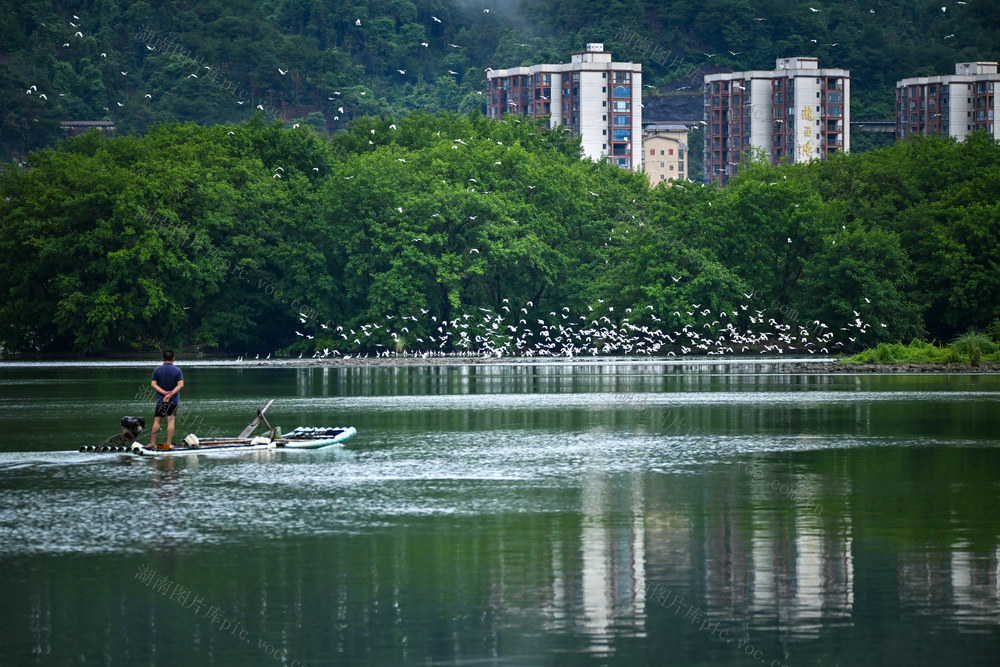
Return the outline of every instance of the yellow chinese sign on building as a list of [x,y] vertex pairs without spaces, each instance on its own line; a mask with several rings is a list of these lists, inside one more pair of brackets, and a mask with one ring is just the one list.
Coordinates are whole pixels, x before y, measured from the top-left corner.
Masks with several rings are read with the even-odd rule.
[[[798,159],[802,161],[810,161],[813,157],[813,141],[807,140],[797,146],[798,154]],[[814,121],[812,108],[808,106],[804,106],[801,111],[801,118],[805,121]],[[811,126],[804,124],[803,133],[804,137],[812,137],[812,132]]]

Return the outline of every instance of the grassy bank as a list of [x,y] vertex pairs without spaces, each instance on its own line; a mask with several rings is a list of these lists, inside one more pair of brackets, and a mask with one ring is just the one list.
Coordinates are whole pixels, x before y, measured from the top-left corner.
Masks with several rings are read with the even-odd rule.
[[973,330],[958,337],[949,344],[942,346],[919,340],[913,340],[907,345],[900,343],[883,343],[841,360],[842,363],[853,364],[959,364],[977,366],[983,362],[1000,362],[1000,352],[994,340],[988,335]]

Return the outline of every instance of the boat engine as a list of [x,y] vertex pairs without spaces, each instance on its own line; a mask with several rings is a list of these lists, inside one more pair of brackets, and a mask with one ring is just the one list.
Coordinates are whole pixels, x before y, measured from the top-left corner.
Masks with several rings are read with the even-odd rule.
[[121,419],[121,425],[123,429],[122,434],[124,440],[130,441],[135,439],[141,432],[145,425],[145,421],[144,417],[126,416]]

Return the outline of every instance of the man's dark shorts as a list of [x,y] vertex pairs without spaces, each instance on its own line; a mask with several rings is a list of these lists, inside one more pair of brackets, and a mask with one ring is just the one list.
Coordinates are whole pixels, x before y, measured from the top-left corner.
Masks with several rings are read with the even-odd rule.
[[177,404],[169,403],[157,403],[155,409],[155,417],[162,417],[173,416],[178,406]]

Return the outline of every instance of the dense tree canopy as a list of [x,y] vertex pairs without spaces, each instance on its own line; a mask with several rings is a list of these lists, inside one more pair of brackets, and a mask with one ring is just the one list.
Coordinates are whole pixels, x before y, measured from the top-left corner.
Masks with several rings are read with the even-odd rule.
[[[0,176],[0,250],[6,261],[0,280],[0,344],[10,350],[130,350],[163,345],[194,345],[235,354],[256,350],[366,349],[375,344],[411,348],[440,322],[480,310],[497,313],[526,306],[525,321],[559,322],[562,313],[594,313],[617,326],[712,326],[711,317],[723,317],[744,331],[771,317],[804,328],[819,320],[856,347],[929,333],[944,340],[971,326],[986,329],[1000,314],[1000,148],[992,138],[976,134],[964,143],[932,136],[873,152],[787,168],[754,163],[725,188],[679,182],[650,189],[643,175],[580,159],[579,142],[562,129],[548,130],[543,121],[490,120],[478,115],[416,113],[402,118],[359,118],[331,141],[306,124],[293,129],[259,115],[248,123],[204,128],[193,124],[160,125],[145,136],[106,138],[93,132],[31,155],[29,169],[6,168]],[[396,319],[396,323],[356,343],[348,331]],[[714,314],[702,320],[693,304]]]

